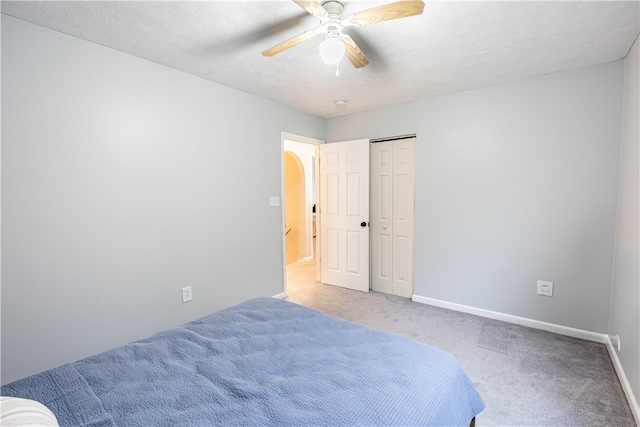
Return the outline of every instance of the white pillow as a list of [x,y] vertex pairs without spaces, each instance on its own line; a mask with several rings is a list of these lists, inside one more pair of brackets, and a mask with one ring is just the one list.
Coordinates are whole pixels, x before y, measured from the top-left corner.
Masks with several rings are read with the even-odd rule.
[[58,427],[59,425],[55,416],[46,406],[39,402],[27,399],[11,397],[4,397],[3,395],[0,399],[0,426],[6,427],[49,426],[53,426]]

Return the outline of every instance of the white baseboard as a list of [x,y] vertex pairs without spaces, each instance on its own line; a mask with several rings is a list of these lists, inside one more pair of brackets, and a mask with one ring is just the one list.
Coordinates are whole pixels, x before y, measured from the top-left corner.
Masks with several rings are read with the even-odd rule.
[[606,346],[613,365],[631,409],[633,414],[636,425],[640,426],[640,406],[637,399],[635,397],[633,391],[618,357],[616,349],[608,334],[606,337]]
[[607,335],[545,322],[479,308],[415,295],[413,295],[412,300],[421,303],[475,315],[482,317],[503,321],[509,323],[516,324],[572,337],[583,339],[600,343],[606,343]]
[[285,292],[272,296],[272,298],[282,299],[286,298],[287,295],[286,292]]
[[623,369],[609,335],[564,326],[536,320],[483,309],[426,297],[417,295],[413,295],[412,300],[416,302],[435,306],[455,311],[462,312],[509,323],[516,324],[572,337],[596,342],[605,344],[611,360],[621,384],[624,392],[632,411],[636,425],[640,426],[640,408]]

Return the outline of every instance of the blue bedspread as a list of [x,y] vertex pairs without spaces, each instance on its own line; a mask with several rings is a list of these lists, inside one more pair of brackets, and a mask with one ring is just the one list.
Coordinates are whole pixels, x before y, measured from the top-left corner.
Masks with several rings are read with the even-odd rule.
[[312,425],[401,425],[468,426],[471,419],[484,409],[484,403],[466,374],[452,355],[419,342],[345,321],[292,303],[271,298],[257,298],[139,341],[2,386],[2,395],[30,398],[44,403],[55,413],[62,426],[130,426],[289,425],[293,426]]

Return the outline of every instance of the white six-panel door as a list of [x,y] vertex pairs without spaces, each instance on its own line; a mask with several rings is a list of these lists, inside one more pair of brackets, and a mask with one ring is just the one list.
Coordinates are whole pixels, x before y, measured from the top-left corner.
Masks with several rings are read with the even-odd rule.
[[320,145],[320,205],[320,256],[321,282],[366,292],[369,290],[369,227],[369,139],[343,142]]
[[372,275],[371,280],[373,290],[411,298],[413,291],[413,258],[414,209],[415,145],[415,138],[371,144],[371,243]]

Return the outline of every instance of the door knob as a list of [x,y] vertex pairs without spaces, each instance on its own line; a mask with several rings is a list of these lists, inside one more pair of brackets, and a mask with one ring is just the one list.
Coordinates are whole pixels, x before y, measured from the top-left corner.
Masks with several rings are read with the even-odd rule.
[[363,222],[360,223],[361,227],[366,227],[367,225],[367,223],[363,221]]
[[386,226],[382,226],[382,229],[385,230],[386,230]]

